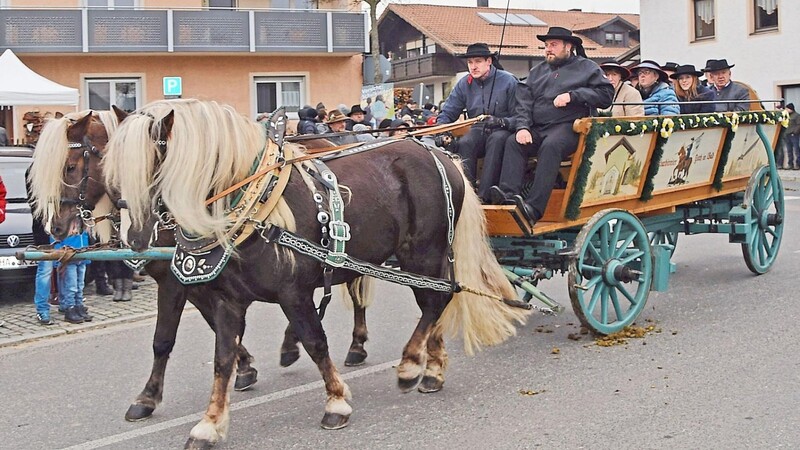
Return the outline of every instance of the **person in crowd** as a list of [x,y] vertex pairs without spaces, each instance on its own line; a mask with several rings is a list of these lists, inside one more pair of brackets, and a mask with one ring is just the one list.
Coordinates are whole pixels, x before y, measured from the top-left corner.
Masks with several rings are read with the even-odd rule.
[[458,56],[466,59],[469,74],[458,81],[448,97],[436,120],[437,125],[455,122],[466,108],[468,117],[487,116],[481,121],[476,122],[458,142],[458,152],[461,157],[467,178],[475,185],[476,181],[478,159],[484,157],[483,169],[478,187],[478,194],[484,202],[488,201],[490,187],[499,181],[505,141],[515,129],[515,122],[513,116],[516,104],[515,96],[518,82],[515,76],[493,66],[498,52],[492,52],[486,43],[475,43],[468,46],[466,53]]
[[298,117],[299,119],[297,127],[297,134],[300,135],[317,134],[317,128],[316,126],[318,113],[316,109],[310,106],[305,106],[298,111]]
[[667,82],[668,76],[661,68],[659,64],[651,60],[644,60],[632,70],[638,76],[639,83],[637,88],[642,98],[645,103],[673,103],[660,105],[659,104],[645,105],[645,115],[676,115],[680,113],[680,110],[675,93]]
[[437,115],[437,109],[435,105],[431,103],[426,103],[423,107],[421,114],[426,123],[428,122],[431,117],[436,117]]
[[[532,68],[525,84],[519,84],[517,91],[517,106],[515,116],[516,134],[509,137],[506,142],[499,185],[491,188],[491,203],[502,203],[511,200],[519,209],[531,226],[542,217],[555,184],[560,163],[576,151],[579,137],[572,129],[574,120],[595,114],[597,108],[608,108],[612,103],[614,87],[597,64],[587,57],[581,39],[566,28],[550,27],[546,35],[536,35],[544,43],[545,61]],[[528,158],[532,155],[538,155],[538,160],[533,185],[524,199],[521,195]]]
[[673,86],[677,98],[680,103],[680,114],[687,114],[710,113],[715,111],[714,104],[709,103],[705,104],[693,104],[692,101],[709,101],[713,100],[713,92],[708,88],[702,85],[699,80],[703,73],[695,69],[695,65],[680,65],[670,77],[676,81]]
[[[606,76],[614,87],[613,105],[609,108],[604,109],[600,111],[603,115],[616,117],[627,116],[644,116],[644,108],[640,92],[625,81],[630,77],[630,72],[627,68],[616,63],[608,62],[600,65]],[[632,103],[628,105],[623,103]]]
[[108,274],[113,286],[113,294],[112,301],[119,302],[124,302],[132,300],[133,281],[135,272],[122,261],[109,261],[106,266]]
[[377,94],[374,101],[370,107],[370,111],[377,125],[379,124],[388,117],[388,110],[385,103],[382,94]]
[[673,78],[671,77],[675,72],[680,65],[678,63],[672,62],[666,62],[665,64],[661,66],[661,68],[667,75],[667,81],[670,85],[674,84],[672,82]]
[[390,128],[394,130],[388,132],[388,136],[401,138],[407,136],[408,132],[409,124],[401,119],[396,119],[391,122],[389,129]]
[[[109,272],[107,268],[112,262],[107,261],[96,261],[87,267],[86,274],[86,279],[85,283],[89,284],[91,279],[95,285],[95,291],[97,295],[105,296],[114,294],[113,289],[109,286],[107,276]],[[91,245],[97,242],[90,237],[89,245]]]
[[358,142],[369,142],[374,140],[377,138],[367,131],[373,130],[369,125],[362,123],[356,123],[353,127],[353,132],[359,132],[359,134],[356,134],[355,137]]
[[0,223],[4,222],[6,218],[7,196],[7,189],[3,181],[2,177],[0,177]]
[[[37,270],[34,283],[34,303],[37,315],[37,322],[41,325],[49,326],[55,324],[51,317],[49,300],[51,291],[51,284],[54,262],[50,260],[42,260],[37,262]],[[33,246],[47,245],[50,243],[50,239],[40,218],[33,216],[32,222]],[[26,172],[25,178],[27,195],[28,199],[32,199],[29,175],[30,171],[30,166]],[[35,209],[35,205],[30,203],[31,210]]]
[[347,114],[350,121],[346,123],[347,130],[353,130],[354,125],[358,124],[362,124],[371,127],[366,120],[366,112],[362,108],[360,104],[357,104],[352,106],[349,113]]
[[786,165],[788,169],[796,170],[800,170],[800,115],[796,111],[793,103],[786,104],[786,109],[789,113],[789,125],[786,131],[788,137],[786,147],[787,152]]
[[414,111],[418,108],[417,102],[413,99],[409,99],[407,103],[403,107],[398,114],[398,117],[402,118],[404,115],[413,116]]
[[330,132],[330,129],[327,124],[328,112],[324,109],[317,109],[317,113],[318,113],[315,125],[316,129],[316,134],[322,134]]
[[0,126],[0,146],[7,146],[8,144],[8,137],[6,129],[4,127]]
[[[91,262],[87,260],[76,260],[65,263],[56,262],[53,266],[58,268],[58,283],[60,307],[65,310],[65,321],[75,324],[92,321],[92,317],[84,303],[83,291],[85,279],[86,266]],[[88,234],[84,232],[80,234],[70,236],[62,241],[54,242],[54,248],[57,249],[65,247],[78,248],[88,247]]]
[[[329,113],[326,123],[332,133],[341,133],[346,131],[346,122],[348,118],[340,110],[334,110]],[[345,134],[338,136],[334,136],[327,139],[336,145],[341,145],[353,143],[357,143],[358,142],[354,135],[350,134]]]
[[725,103],[724,100],[734,100],[741,101],[750,99],[750,94],[747,88],[731,80],[731,69],[736,64],[729,64],[726,59],[709,59],[702,71],[705,72],[710,84],[711,89],[714,94],[714,100],[723,102],[715,104],[715,112],[736,111],[746,111],[750,109],[750,104],[746,102]]

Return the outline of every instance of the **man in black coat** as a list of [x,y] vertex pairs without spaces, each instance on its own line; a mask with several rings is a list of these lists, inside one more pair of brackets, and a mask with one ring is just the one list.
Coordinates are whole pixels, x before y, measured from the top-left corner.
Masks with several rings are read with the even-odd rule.
[[[734,67],[734,64],[728,64],[727,59],[714,60],[716,59],[710,59],[703,70],[710,82],[710,87],[714,93],[714,100],[750,100],[749,91],[746,87],[731,80],[731,73],[730,68]],[[719,103],[715,104],[715,112],[740,111],[746,111],[750,109],[750,104],[746,102],[738,103]]]
[[[538,39],[545,43],[545,61],[532,68],[525,84],[519,84],[516,93],[517,105],[515,114],[516,134],[507,139],[505,149],[499,186],[493,186],[491,190],[491,201],[497,204],[512,201],[516,204],[531,226],[542,217],[556,180],[560,162],[576,152],[579,135],[572,131],[573,120],[592,115],[597,108],[606,108],[611,105],[614,91],[613,86],[596,63],[586,58],[581,39],[565,28],[551,27],[546,35],[537,35]],[[538,161],[533,185],[525,199],[520,195],[527,161],[530,155],[538,155]]]

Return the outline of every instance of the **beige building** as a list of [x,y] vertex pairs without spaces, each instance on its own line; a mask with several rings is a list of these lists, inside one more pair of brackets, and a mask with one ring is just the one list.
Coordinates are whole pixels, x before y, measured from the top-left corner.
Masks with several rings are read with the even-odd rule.
[[[330,109],[341,103],[354,104],[360,100],[363,52],[368,51],[368,17],[360,11],[351,11],[347,0],[0,0],[0,53],[9,48],[32,70],[60,84],[79,89],[80,98],[78,107],[40,107],[33,105],[1,109],[0,121],[17,140],[24,137],[24,113],[37,110],[42,113],[80,109],[108,110],[112,104],[130,112],[149,102],[165,98],[165,93],[175,93],[179,85],[182,97],[214,100],[228,104],[250,117],[285,106],[293,118],[302,106],[322,102]],[[167,86],[164,77],[180,77],[180,83],[174,78]]]

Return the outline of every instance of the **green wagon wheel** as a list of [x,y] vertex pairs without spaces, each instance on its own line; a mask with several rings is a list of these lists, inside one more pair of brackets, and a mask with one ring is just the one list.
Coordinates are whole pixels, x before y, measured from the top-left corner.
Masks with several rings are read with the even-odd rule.
[[763,274],[770,270],[777,256],[782,239],[785,213],[784,192],[780,177],[773,177],[769,167],[765,165],[756,170],[751,176],[745,193],[744,204],[750,208],[751,218],[748,224],[747,241],[741,244],[743,254],[747,267],[754,273],[758,275]]
[[670,258],[674,255],[677,245],[679,234],[680,233],[676,232],[656,231],[658,232],[649,232],[648,236],[651,247],[661,244],[668,244],[671,246],[670,253]]
[[570,262],[568,274],[569,291],[574,311],[583,325],[598,334],[608,334],[619,331],[634,321],[643,309],[649,294],[653,272],[653,255],[646,230],[637,217],[622,209],[608,209],[596,213],[580,231],[574,242],[575,254]]

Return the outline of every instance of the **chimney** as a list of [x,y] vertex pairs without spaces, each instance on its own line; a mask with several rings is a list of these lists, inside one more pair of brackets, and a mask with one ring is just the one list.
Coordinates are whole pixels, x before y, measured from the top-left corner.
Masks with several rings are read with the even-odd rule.
[[489,0],[477,0],[477,7],[488,7],[489,5]]

